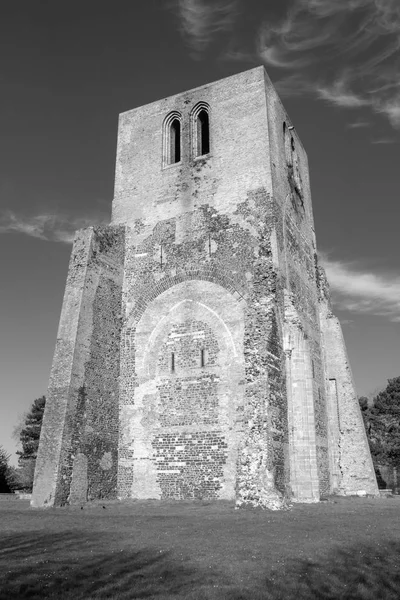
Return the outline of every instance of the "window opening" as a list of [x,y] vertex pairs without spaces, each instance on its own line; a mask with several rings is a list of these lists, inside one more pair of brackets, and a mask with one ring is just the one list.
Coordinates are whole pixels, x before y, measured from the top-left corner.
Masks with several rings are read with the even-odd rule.
[[163,247],[164,246],[160,245],[160,265],[162,268],[163,264]]
[[200,354],[200,361],[201,367],[204,367],[205,365],[205,350],[206,349],[202,348]]
[[180,120],[176,118],[170,123],[169,134],[169,157],[168,164],[174,164],[180,162],[181,158],[181,125]]
[[171,354],[171,372],[175,372],[175,354],[173,351]]
[[201,109],[196,118],[197,132],[197,156],[201,156],[209,153],[210,149],[209,124],[209,117],[208,113],[205,109]]
[[211,237],[209,234],[208,238],[209,254],[210,257],[211,255]]
[[290,169],[291,166],[292,168],[293,162],[293,149],[292,144],[294,143],[292,137],[289,132],[288,128],[285,122],[283,124],[283,130],[284,144],[285,150],[286,162]]

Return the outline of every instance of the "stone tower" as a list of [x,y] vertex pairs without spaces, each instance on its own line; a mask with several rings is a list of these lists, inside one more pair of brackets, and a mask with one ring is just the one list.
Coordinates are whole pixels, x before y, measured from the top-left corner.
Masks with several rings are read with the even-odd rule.
[[375,477],[339,323],[330,310],[328,285],[317,259],[307,160],[305,151],[263,67],[257,68],[121,114],[119,122],[115,188],[111,225],[93,227],[77,232],[73,247],[52,368],[35,475],[32,506],[51,506],[102,498],[235,499],[238,506],[282,507],[286,500],[312,503],[329,494],[377,493]]

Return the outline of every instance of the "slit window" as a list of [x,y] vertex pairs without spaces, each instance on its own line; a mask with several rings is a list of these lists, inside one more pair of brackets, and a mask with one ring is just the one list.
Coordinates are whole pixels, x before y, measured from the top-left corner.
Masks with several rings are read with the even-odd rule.
[[175,372],[175,354],[173,351],[171,354],[171,372]]
[[181,125],[180,120],[176,118],[172,120],[169,129],[169,137],[168,160],[168,164],[174,164],[180,162],[181,158]]
[[200,363],[201,367],[204,367],[205,365],[205,350],[206,349],[202,348],[200,354]]
[[286,162],[289,167],[292,167],[293,163],[293,149],[294,141],[291,135],[285,122],[283,124],[283,128],[284,142],[285,150]]

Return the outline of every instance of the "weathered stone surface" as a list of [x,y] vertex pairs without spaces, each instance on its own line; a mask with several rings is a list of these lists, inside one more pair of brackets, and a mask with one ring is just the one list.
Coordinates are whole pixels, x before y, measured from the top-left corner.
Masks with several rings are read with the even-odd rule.
[[[313,502],[333,491],[340,493],[377,492],[342,339],[329,307],[327,286],[318,267],[306,153],[262,67],[129,111],[120,115],[112,225],[78,233],[72,254],[50,383],[36,472],[32,505],[45,506],[103,498],[235,498],[238,507],[286,508],[290,501]],[[195,121],[200,109],[208,111],[210,131],[206,154],[199,156],[198,125]],[[174,119],[180,122],[181,141],[179,150],[169,128]]]
[[377,487],[374,469],[370,453],[357,397],[340,324],[337,318],[332,314],[329,299],[329,288],[323,271],[320,267],[319,272],[321,333],[326,358],[325,363],[325,368],[328,390],[329,440],[329,451],[332,491],[344,495],[362,493],[377,494]]
[[[124,228],[120,226],[90,228],[77,233],[72,253],[55,351],[47,396],[47,408],[44,417],[36,467],[32,505],[37,506],[61,505],[69,502],[74,464],[77,455],[85,456],[87,461],[87,488],[86,495],[88,499],[116,495],[117,472],[119,351],[121,323],[121,306],[124,251]],[[106,472],[100,468],[100,461],[105,451],[112,451],[114,458],[114,468]]]

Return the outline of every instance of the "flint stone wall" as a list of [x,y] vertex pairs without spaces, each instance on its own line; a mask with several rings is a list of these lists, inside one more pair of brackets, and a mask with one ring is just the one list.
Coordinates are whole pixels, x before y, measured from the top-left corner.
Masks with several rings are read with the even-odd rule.
[[74,501],[116,496],[117,469],[119,352],[121,321],[121,308],[125,230],[122,226],[93,227],[77,233],[72,252],[49,385],[36,466],[32,502],[33,506],[61,505]]

